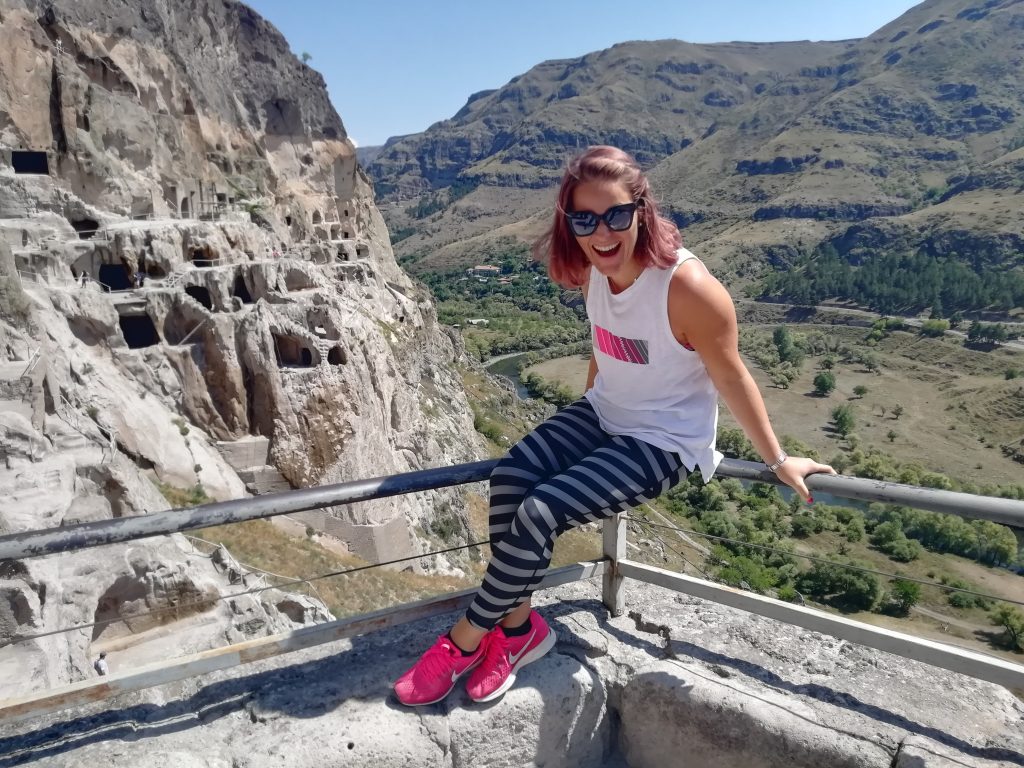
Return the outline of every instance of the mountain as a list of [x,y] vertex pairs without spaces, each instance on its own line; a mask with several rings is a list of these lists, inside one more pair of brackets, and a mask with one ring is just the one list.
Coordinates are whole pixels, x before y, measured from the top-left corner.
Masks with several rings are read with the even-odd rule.
[[677,41],[629,42],[575,59],[542,63],[497,90],[474,94],[454,117],[388,145],[367,168],[401,256],[415,269],[441,268],[508,234],[528,241],[547,222],[552,190],[567,157],[589,144],[612,143],[631,151],[650,171],[655,188],[688,241],[735,269],[748,260],[756,273],[767,258],[830,241],[844,254],[886,245],[927,248],[937,254],[980,249],[988,266],[1019,266],[1024,240],[1019,189],[1024,180],[1019,151],[1024,142],[1024,6],[1019,0],[928,0],[865,39],[839,42],[693,45]]

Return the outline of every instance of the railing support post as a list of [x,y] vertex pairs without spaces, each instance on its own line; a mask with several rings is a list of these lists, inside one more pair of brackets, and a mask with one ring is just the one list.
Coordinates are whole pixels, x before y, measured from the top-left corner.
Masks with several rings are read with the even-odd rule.
[[613,617],[621,616],[625,611],[625,603],[624,580],[619,571],[619,561],[625,559],[627,538],[625,513],[618,513],[604,520],[603,525],[603,555],[611,561],[606,568],[603,578],[603,591],[602,598],[603,602]]

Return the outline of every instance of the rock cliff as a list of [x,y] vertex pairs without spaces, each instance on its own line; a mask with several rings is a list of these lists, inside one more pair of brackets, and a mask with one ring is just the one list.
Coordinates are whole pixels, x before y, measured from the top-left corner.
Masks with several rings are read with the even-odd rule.
[[[262,491],[371,477],[477,459],[479,447],[456,366],[457,347],[439,327],[428,294],[397,267],[382,218],[319,74],[299,61],[273,26],[235,0],[136,3],[0,1],[0,350],[0,496],[0,534],[167,509],[154,483],[224,500]],[[176,539],[4,565],[0,589],[14,608],[0,614],[0,668],[34,670],[13,676],[29,688],[75,680],[87,673],[96,650],[149,629],[131,618],[141,611],[188,604],[196,609],[174,614],[184,647],[196,649],[326,615],[322,607],[272,599],[219,600],[232,579]],[[330,509],[307,522],[336,536],[360,557],[376,561],[426,550],[413,531],[441,505],[466,522],[460,490]],[[97,623],[69,639],[3,643],[67,626]]]

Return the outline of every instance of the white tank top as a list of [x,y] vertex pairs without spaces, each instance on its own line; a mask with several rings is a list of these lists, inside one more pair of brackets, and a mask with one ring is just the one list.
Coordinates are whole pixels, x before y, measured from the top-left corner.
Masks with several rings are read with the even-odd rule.
[[710,480],[723,456],[715,448],[718,413],[718,394],[698,353],[681,345],[672,333],[668,316],[668,298],[670,281],[677,267],[695,256],[684,248],[679,248],[675,265],[666,269],[651,267],[644,270],[633,284],[618,294],[611,293],[607,278],[591,267],[586,307],[592,327],[594,354],[599,368],[594,386],[585,394],[599,418],[601,426],[607,433],[634,437],[669,452],[678,453],[689,471],[699,467],[705,483]]

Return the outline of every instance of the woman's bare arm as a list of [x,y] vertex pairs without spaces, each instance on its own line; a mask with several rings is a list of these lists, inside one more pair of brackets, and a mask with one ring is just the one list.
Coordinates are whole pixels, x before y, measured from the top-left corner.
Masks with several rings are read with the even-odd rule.
[[[738,349],[738,329],[734,305],[727,291],[706,269],[700,262],[690,261],[679,267],[673,277],[669,295],[669,321],[677,340],[688,342],[700,356],[715,387],[733,415],[766,463],[774,463],[783,451],[771,425],[763,399],[757,386],[741,358]],[[805,458],[791,457],[776,470],[779,478],[796,490],[804,499],[811,500],[804,478],[815,472],[836,473],[831,467]]]

